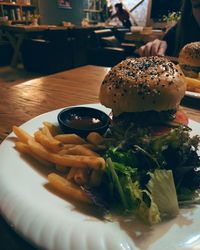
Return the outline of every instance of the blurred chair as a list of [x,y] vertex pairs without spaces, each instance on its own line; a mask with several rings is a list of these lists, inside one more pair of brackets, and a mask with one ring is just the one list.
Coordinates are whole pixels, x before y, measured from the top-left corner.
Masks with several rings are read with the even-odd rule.
[[10,64],[12,59],[13,53],[13,49],[11,45],[8,41],[2,41],[4,40],[0,41],[0,66],[5,66]]
[[72,59],[72,51],[69,45],[66,41],[61,42],[61,40],[56,41],[45,39],[40,39],[34,38],[36,39],[25,39],[21,48],[22,58],[24,66],[25,69],[32,72],[48,74],[57,72],[72,68],[73,64]]
[[128,32],[130,32],[130,29],[125,28],[121,27],[113,27],[112,30],[116,38],[121,42],[125,42],[125,34]]
[[118,39],[115,34],[111,29],[103,29],[101,30],[94,30],[91,35],[91,41],[90,48],[88,52],[88,63],[96,65],[105,66],[111,67],[115,65],[128,57],[135,56],[134,52],[136,48],[135,44],[131,43],[125,43]]

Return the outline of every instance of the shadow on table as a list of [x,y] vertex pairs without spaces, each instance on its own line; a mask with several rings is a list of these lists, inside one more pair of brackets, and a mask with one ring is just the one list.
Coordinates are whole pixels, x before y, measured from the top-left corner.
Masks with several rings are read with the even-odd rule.
[[37,250],[22,238],[8,225],[4,219],[0,216],[0,234],[1,234],[0,238],[1,246],[1,250]]
[[200,99],[187,96],[185,96],[182,100],[181,105],[184,106],[191,108],[200,109]]

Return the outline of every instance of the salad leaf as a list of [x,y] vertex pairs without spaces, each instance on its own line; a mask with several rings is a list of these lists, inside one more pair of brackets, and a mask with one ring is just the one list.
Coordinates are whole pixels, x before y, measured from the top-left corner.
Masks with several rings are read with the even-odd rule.
[[98,210],[100,216],[106,220],[111,221],[112,221],[112,217],[108,207],[108,204],[105,203],[105,201],[101,195],[101,193],[98,193],[96,189],[93,187],[85,186],[81,186],[81,189],[84,190],[93,202],[97,209],[97,212]]
[[124,151],[122,150],[118,147],[110,147],[107,151],[104,157],[107,158],[111,158],[113,162],[122,163],[124,167],[124,165],[129,166],[137,165],[137,157],[129,150]]
[[178,203],[175,186],[174,184],[173,175],[171,170],[156,170],[152,173],[148,173],[151,177],[150,181],[148,182],[147,187],[150,192],[152,196],[153,201],[157,204],[159,211],[160,212],[162,216],[174,217],[175,216],[179,213],[179,208]]
[[139,207],[136,213],[137,213],[139,217],[143,219],[144,221],[152,225],[152,224],[156,224],[160,222],[161,220],[160,213],[157,205],[153,200],[149,192],[147,191],[143,191],[143,194],[145,194],[149,197],[150,201],[150,206],[147,205],[144,201],[144,199],[141,199],[141,202]]
[[114,182],[120,197],[122,203],[125,209],[129,208],[128,207],[128,206],[124,192],[120,182],[117,174],[116,173],[111,160],[112,159],[108,158],[106,163],[107,163],[108,166],[110,170],[113,180],[113,182]]
[[107,160],[107,174],[110,171],[116,192],[119,199],[118,206],[121,201],[121,206],[125,212],[129,213],[135,211],[136,214],[147,223],[152,224],[158,223],[160,220],[160,215],[159,210],[156,204],[153,200],[151,195],[149,191],[141,188],[138,179],[137,181],[138,169],[132,169],[131,167],[114,162],[109,158]]

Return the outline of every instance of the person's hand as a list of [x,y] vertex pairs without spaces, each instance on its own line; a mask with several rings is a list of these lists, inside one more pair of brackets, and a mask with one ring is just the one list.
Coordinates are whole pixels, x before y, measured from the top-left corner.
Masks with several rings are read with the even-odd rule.
[[138,51],[141,57],[142,56],[154,56],[158,55],[160,56],[164,56],[167,48],[167,45],[166,41],[160,40],[158,39],[156,39],[153,41],[148,42],[146,45],[140,47]]
[[109,19],[105,20],[105,24],[108,25],[110,23],[111,19],[112,18],[107,18]]

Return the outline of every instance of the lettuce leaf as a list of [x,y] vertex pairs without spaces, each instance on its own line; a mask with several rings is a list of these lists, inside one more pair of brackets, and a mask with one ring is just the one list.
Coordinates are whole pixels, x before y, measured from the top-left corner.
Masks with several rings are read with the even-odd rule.
[[143,199],[141,199],[141,202],[139,207],[136,213],[137,213],[140,218],[144,220],[143,221],[152,225],[152,224],[156,224],[160,222],[161,220],[160,212],[157,205],[153,200],[149,192],[145,191],[143,191],[143,194],[145,194],[149,197],[150,201],[150,205],[149,206],[145,203]]
[[174,182],[173,175],[171,170],[156,170],[152,173],[148,173],[151,177],[147,185],[147,187],[151,194],[153,200],[157,205],[161,216],[174,217],[179,213],[179,209],[177,197],[176,190]]
[[[136,178],[132,178],[138,174],[136,169],[131,169],[130,167],[113,162],[109,157],[106,162],[107,168],[107,173],[110,173],[112,180],[114,184],[115,191],[115,195],[117,195],[118,199],[118,206],[122,208],[125,212],[129,213],[134,211],[145,223],[151,224],[155,224],[160,222],[160,213],[156,203],[154,202],[150,193],[147,189],[142,189],[139,182]],[[122,171],[123,169],[124,167],[124,171]]]

